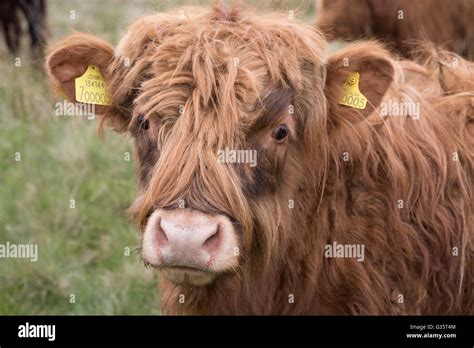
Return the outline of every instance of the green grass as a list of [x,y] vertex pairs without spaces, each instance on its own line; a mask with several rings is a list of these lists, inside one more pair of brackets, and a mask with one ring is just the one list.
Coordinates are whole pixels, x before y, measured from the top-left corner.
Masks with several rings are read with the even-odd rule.
[[[97,134],[98,121],[80,117],[55,117],[54,102],[49,95],[41,61],[33,61],[28,55],[22,56],[21,67],[15,67],[13,58],[0,47],[0,167],[0,243],[38,244],[39,256],[37,263],[26,259],[0,259],[0,314],[160,314],[156,274],[142,266],[135,251],[139,243],[138,231],[130,224],[125,212],[135,195],[134,163],[123,160],[125,152],[133,153],[130,139],[107,130],[102,143]],[[174,6],[204,3],[208,1],[162,0],[157,1],[107,0],[95,1],[49,0],[49,25],[53,40],[68,34],[73,30],[92,32],[115,44],[132,18],[158,10],[162,11]],[[314,19],[313,1],[261,1],[248,1],[261,7],[286,10],[296,8],[304,10],[306,20],[310,22]],[[123,255],[126,247],[132,249],[130,256]],[[75,200],[75,208],[70,208],[70,199]],[[23,52],[28,52],[27,45],[23,42]],[[75,295],[75,303],[70,302],[70,295]],[[14,161],[18,152],[22,161]],[[72,10],[76,18],[70,18]]]
[[[101,143],[97,135],[97,121],[54,116],[53,104],[48,98],[43,83],[44,75],[26,67],[21,71],[11,67],[0,85],[0,95],[2,100],[0,154],[2,165],[0,180],[0,241],[15,243],[36,243],[39,247],[39,260],[33,263],[28,260],[4,259],[0,260],[0,314],[35,314],[96,313],[107,314],[156,313],[158,305],[152,294],[156,291],[152,275],[139,262],[136,254],[124,255],[125,247],[135,249],[138,245],[137,233],[128,221],[125,211],[134,194],[134,174],[133,163],[124,161],[124,152],[131,152],[131,142],[118,135],[107,133],[105,141]],[[75,294],[76,304],[69,304],[69,294]],[[70,199],[75,199],[75,209],[70,208]],[[21,153],[21,161],[15,161],[15,154]]]
[[[131,162],[124,161],[124,152],[132,152],[131,140],[107,130],[102,143],[97,134],[97,121],[79,117],[55,117],[54,101],[50,98],[43,73],[29,57],[22,57],[22,65],[15,68],[13,58],[2,52],[0,68],[0,191],[0,243],[38,243],[39,257],[37,263],[26,259],[0,259],[0,314],[159,314],[159,303],[157,299],[157,281],[152,271],[144,268],[135,251],[139,243],[138,233],[124,213],[134,197],[135,187],[133,158]],[[54,37],[61,36],[73,29],[91,31],[115,42],[125,22],[125,6],[113,6],[116,1],[81,1],[69,6],[72,1],[54,1],[50,1],[50,26]],[[87,19],[68,24],[67,15],[70,8],[75,8],[77,15]],[[132,249],[130,256],[123,255],[126,247]],[[21,153],[21,161],[14,161],[17,152]],[[70,208],[70,199],[75,199],[75,209]],[[75,303],[69,303],[72,293],[75,297]]]

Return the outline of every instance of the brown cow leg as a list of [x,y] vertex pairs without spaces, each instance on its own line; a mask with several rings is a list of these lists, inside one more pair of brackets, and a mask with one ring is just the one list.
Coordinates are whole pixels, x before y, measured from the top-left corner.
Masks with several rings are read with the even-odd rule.
[[24,0],[20,2],[21,8],[27,20],[28,24],[28,29],[31,42],[31,46],[33,53],[34,57],[42,57],[43,53],[43,49],[46,43],[47,32],[46,25],[46,5],[44,0]]
[[6,42],[8,48],[11,53],[15,55],[19,52],[21,28],[19,23],[18,18],[12,18],[3,22],[3,29]]

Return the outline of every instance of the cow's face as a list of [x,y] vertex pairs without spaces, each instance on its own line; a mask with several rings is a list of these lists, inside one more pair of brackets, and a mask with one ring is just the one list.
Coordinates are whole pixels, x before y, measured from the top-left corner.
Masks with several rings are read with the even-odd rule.
[[[295,157],[299,135],[294,116],[288,112],[291,104],[292,93],[289,89],[271,88],[266,90],[252,89],[244,79],[250,79],[232,72],[203,71],[203,81],[198,82],[191,71],[181,71],[177,79],[183,82],[183,74],[187,76],[182,85],[169,88],[165,85],[174,85],[174,78],[163,78],[172,75],[174,66],[168,72],[158,73],[142,85],[141,93],[135,98],[132,124],[129,128],[135,139],[138,172],[141,192],[134,207],[144,223],[142,256],[146,262],[162,269],[164,274],[175,283],[188,282],[196,285],[207,283],[220,273],[236,270],[240,263],[239,259],[244,249],[245,235],[254,228],[251,204],[263,197],[273,197],[279,194],[286,185],[284,177],[291,174],[287,172],[289,157]],[[216,86],[201,86],[213,72],[223,84],[228,84],[231,92]],[[210,95],[209,100],[199,92],[199,88]],[[230,69],[239,70],[230,60]],[[241,85],[240,90],[234,89],[235,84]]]
[[[129,75],[135,92],[131,104],[131,122],[126,126],[135,139],[140,193],[133,208],[144,228],[142,254],[147,263],[159,268],[167,278],[176,283],[208,284],[218,275],[237,271],[257,239],[251,235],[260,233],[256,225],[262,200],[267,200],[271,206],[272,224],[278,226],[277,206],[283,197],[289,200],[302,173],[296,169],[303,150],[303,119],[295,114],[296,90],[303,74],[303,62],[298,59],[289,27],[263,33],[251,25],[236,26],[235,22],[205,18],[176,27],[176,21],[151,17],[133,26],[115,50],[113,66],[124,74],[113,78],[111,89]],[[137,49],[143,54],[136,57],[134,47],[144,25],[150,25],[147,39],[139,38],[144,44]],[[305,68],[319,73],[322,77],[321,64]],[[129,71],[122,69],[127,57],[132,62]],[[285,61],[278,52],[291,51]],[[122,104],[127,99],[117,95],[116,100]]]
[[98,108],[99,113],[118,130],[130,132],[135,141],[139,195],[131,209],[143,231],[142,255],[145,262],[161,270],[168,279],[177,284],[206,285],[222,275],[236,274],[256,258],[264,258],[287,238],[296,238],[297,232],[286,238],[280,232],[291,214],[287,207],[298,192],[307,187],[306,181],[314,181],[312,174],[319,169],[306,166],[319,154],[323,169],[326,125],[326,99],[323,92],[325,80],[324,50],[325,44],[320,34],[308,27],[282,19],[255,17],[240,20],[236,14],[224,14],[218,11],[192,18],[177,14],[145,17],[134,24],[115,50],[102,41],[90,36],[77,34],[66,39],[51,50],[47,64],[51,76],[69,98],[74,100],[74,79],[82,74],[90,63],[103,69],[113,105]]

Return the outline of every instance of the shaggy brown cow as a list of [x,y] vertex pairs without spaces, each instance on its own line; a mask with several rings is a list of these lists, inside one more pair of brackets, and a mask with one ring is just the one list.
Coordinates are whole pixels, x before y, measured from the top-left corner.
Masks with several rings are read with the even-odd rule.
[[317,24],[328,37],[349,40],[364,38],[377,38],[387,43],[391,48],[405,56],[410,56],[415,41],[428,40],[438,45],[442,45],[447,49],[466,56],[474,57],[474,1],[470,0],[376,0],[322,0],[317,2],[318,15]]
[[[160,270],[161,304],[165,313],[206,314],[432,314],[473,313],[473,179],[474,175],[473,66],[447,53],[427,52],[422,58],[424,66],[408,61],[396,61],[378,44],[369,42],[352,45],[329,57],[324,36],[309,26],[276,14],[258,14],[216,6],[210,11],[199,8],[144,17],[133,24],[116,48],[89,34],[72,34],[50,48],[46,66],[55,90],[75,101],[75,81],[91,63],[102,70],[112,105],[96,107],[104,123],[131,134],[135,141],[139,195],[130,210],[143,230],[142,256],[146,263]],[[349,74],[360,73],[360,91],[368,101],[355,103],[359,109],[339,104],[357,84],[357,78],[348,79]],[[248,161],[254,149],[258,155],[255,167]]]

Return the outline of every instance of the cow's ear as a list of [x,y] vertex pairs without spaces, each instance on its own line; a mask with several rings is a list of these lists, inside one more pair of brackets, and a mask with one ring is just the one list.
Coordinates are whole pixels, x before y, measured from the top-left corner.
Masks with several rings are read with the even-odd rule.
[[[129,120],[129,116],[121,114],[122,108],[112,105],[108,97],[107,86],[111,79],[112,72],[110,68],[114,58],[114,50],[111,45],[93,35],[81,33],[75,33],[66,37],[49,47],[46,60],[46,69],[49,76],[53,91],[58,95],[64,95],[71,102],[80,102],[88,104],[94,104],[95,113],[99,115],[105,115],[109,123],[118,131],[124,131],[127,127]],[[98,89],[87,91],[87,86],[91,85],[97,87],[93,82],[104,82],[105,94],[99,95],[104,89]],[[76,81],[79,77],[83,82],[78,86],[83,86],[82,90],[86,88],[87,94],[76,94]],[[93,97],[91,99],[91,92],[95,92]],[[77,95],[84,99],[78,100]],[[88,78],[93,81],[84,81]],[[86,100],[88,96],[90,101]]]
[[389,53],[378,44],[370,42],[353,44],[337,52],[329,58],[327,73],[326,90],[326,96],[328,100],[330,121],[335,125],[345,122],[356,123],[366,118],[381,104],[383,98],[393,81],[395,71],[392,58]]

